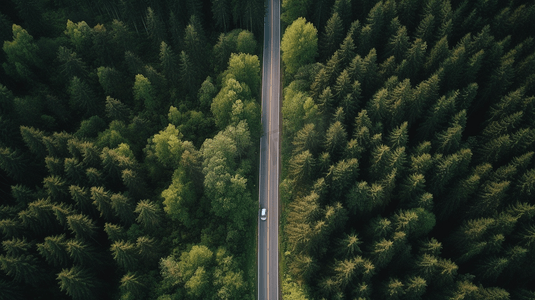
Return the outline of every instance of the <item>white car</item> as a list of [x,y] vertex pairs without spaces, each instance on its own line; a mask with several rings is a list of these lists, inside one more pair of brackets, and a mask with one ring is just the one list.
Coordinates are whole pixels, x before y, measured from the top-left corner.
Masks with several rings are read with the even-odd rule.
[[262,208],[261,210],[261,214],[260,218],[263,222],[264,221],[267,219],[267,210],[266,208]]

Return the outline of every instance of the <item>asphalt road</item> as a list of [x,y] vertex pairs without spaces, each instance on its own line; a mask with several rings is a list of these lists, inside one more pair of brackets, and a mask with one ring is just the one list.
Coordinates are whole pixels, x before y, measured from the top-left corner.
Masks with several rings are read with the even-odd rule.
[[263,132],[260,142],[259,198],[260,208],[267,208],[267,220],[263,221],[258,218],[258,300],[266,299],[271,300],[279,299],[279,285],[278,262],[279,253],[278,244],[279,204],[278,205],[279,187],[279,147],[280,127],[279,123],[280,109],[280,0],[267,0],[267,6],[264,27],[262,92],[262,113],[261,117]]

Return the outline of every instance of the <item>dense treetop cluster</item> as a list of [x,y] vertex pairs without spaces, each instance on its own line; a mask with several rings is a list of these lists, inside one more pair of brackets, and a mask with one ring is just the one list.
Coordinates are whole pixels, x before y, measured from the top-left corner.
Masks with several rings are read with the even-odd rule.
[[11,0],[0,3],[0,137],[0,299],[253,299],[256,257],[256,173],[258,139],[260,135],[260,44],[263,20],[263,2],[257,0],[113,1]]
[[287,27],[282,38],[282,59],[285,68],[283,114],[283,175],[280,194],[283,199],[284,236],[283,241],[284,299],[535,299],[535,97],[535,46],[534,33],[535,4],[531,1],[392,0],[374,1],[327,0],[314,1],[284,0],[282,17]]

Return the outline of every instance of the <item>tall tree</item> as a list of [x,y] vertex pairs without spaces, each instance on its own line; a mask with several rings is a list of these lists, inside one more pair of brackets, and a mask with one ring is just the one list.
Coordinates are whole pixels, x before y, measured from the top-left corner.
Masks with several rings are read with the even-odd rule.
[[135,244],[128,241],[115,241],[111,246],[110,250],[112,253],[113,257],[119,266],[123,269],[128,271],[132,271],[138,269],[138,263],[137,250]]
[[4,255],[0,255],[0,267],[5,273],[13,278],[17,282],[22,282],[31,286],[37,286],[39,282],[43,278],[42,269],[39,267],[37,258],[32,255],[23,254],[18,256]]
[[[312,62],[317,55],[318,45],[317,30],[312,23],[307,22],[305,18],[300,17],[287,27],[283,35],[281,43],[282,59],[289,75],[295,74],[300,67]],[[306,41],[303,45],[302,41]]]
[[[230,27],[231,23],[231,1],[227,0],[211,0],[212,4],[212,13],[215,23],[223,32],[227,32]],[[283,5],[284,7],[284,2]]]
[[328,59],[338,48],[344,37],[344,27],[343,22],[338,12],[334,12],[331,17],[326,23],[325,30],[322,34],[321,39],[321,55],[324,60]]
[[97,283],[93,275],[89,273],[86,269],[78,266],[74,266],[69,269],[63,269],[57,276],[58,283],[61,290],[74,299],[79,300],[93,299],[96,295],[95,290]]
[[43,243],[37,244],[37,249],[41,255],[45,258],[47,262],[55,266],[65,266],[68,262],[68,255],[65,234],[53,236],[46,237]]
[[33,74],[42,63],[39,54],[38,56],[39,47],[34,43],[33,38],[28,32],[19,25],[13,24],[12,28],[13,36],[13,41],[4,41],[3,45],[3,49],[6,54],[6,61],[2,65],[7,74],[19,80],[31,80],[35,75]]

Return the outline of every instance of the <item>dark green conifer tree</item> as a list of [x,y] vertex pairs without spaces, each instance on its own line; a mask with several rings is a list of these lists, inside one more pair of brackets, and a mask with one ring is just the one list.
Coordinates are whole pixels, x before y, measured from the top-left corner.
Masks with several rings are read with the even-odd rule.
[[119,266],[123,269],[129,271],[136,270],[138,267],[138,261],[136,252],[139,251],[133,243],[126,241],[117,241],[112,244],[110,250],[112,253],[113,257]]
[[59,287],[64,292],[75,300],[86,300],[93,299],[96,295],[95,290],[97,283],[93,275],[88,272],[85,268],[76,265],[69,269],[63,269],[57,276]]
[[66,266],[69,261],[69,256],[67,250],[67,246],[65,234],[61,234],[63,235],[51,236],[45,238],[43,243],[37,244],[37,249],[41,256],[50,264],[54,266]]
[[77,239],[87,240],[94,236],[96,232],[97,227],[95,226],[94,221],[85,216],[81,214],[76,214],[78,215],[73,215],[67,216],[67,223],[69,228],[72,233],[76,235]]
[[25,176],[25,170],[27,166],[28,161],[27,160],[20,151],[5,147],[1,147],[0,150],[0,167],[3,171],[7,173],[8,176],[17,180],[22,180]]
[[326,60],[334,53],[339,46],[342,41],[344,36],[343,32],[344,32],[343,22],[338,12],[334,12],[330,18],[327,22],[325,29],[321,37],[320,47],[321,51],[321,56]]
[[0,255],[0,267],[8,276],[12,277],[15,282],[21,282],[30,286],[36,287],[43,278],[43,274],[38,262],[37,258],[32,255],[23,254],[23,255],[14,256],[8,255]]
[[126,233],[122,226],[114,224],[109,223],[105,223],[104,230],[107,234],[108,235],[108,239],[113,242],[126,239]]

